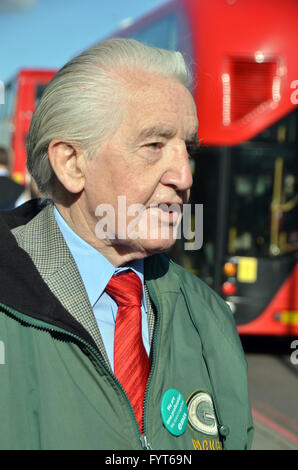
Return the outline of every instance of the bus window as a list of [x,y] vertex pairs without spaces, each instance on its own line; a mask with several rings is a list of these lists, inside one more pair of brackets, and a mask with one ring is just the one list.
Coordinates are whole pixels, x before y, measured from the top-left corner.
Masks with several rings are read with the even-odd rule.
[[294,129],[293,124],[297,123],[295,113],[266,131],[265,136],[268,143],[260,142],[260,135],[256,140],[258,144],[249,143],[231,149],[231,174],[229,224],[227,251],[229,255],[254,256],[265,257],[282,255],[295,252],[298,247],[298,224],[297,167],[298,167],[297,152],[294,141]]
[[265,142],[277,144],[275,143],[279,142],[286,143],[290,143],[294,144],[297,143],[298,123],[298,112],[293,112],[284,118],[280,121],[269,127],[265,129],[259,134],[252,139],[251,138],[251,142]]
[[[189,203],[193,206],[196,204],[203,204],[203,245],[201,249],[190,251],[182,251],[179,258],[177,255],[177,250],[170,254],[175,260],[197,275],[213,288],[216,245],[216,232],[215,228],[217,216],[218,193],[219,163],[220,153],[218,148],[214,147],[206,147],[202,146],[197,152],[194,159],[193,186],[192,185]],[[180,242],[180,249],[183,250],[183,246]]]
[[[204,215],[203,220],[203,247],[196,251],[183,251],[183,245],[178,243],[170,256],[196,274],[214,289],[218,279],[223,256],[244,256],[262,258],[277,257],[295,252],[298,247],[298,224],[297,168],[298,162],[295,140],[298,133],[294,131],[298,116],[294,114],[279,122],[279,132],[275,125],[265,131],[266,142],[259,135],[253,140],[238,146],[228,148],[211,146],[201,146],[195,160],[195,168],[190,203],[195,204],[203,204]],[[222,172],[222,161],[226,150],[228,157],[228,165],[225,176]],[[286,131],[281,131],[285,125]]]
[[172,14],[172,15],[167,16],[143,29],[131,35],[132,38],[151,46],[172,50],[178,50],[178,27],[176,15]]

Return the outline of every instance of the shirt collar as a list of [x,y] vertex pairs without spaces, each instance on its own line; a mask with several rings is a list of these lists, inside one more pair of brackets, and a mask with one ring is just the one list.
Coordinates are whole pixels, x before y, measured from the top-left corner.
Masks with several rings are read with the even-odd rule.
[[126,265],[116,268],[99,252],[75,233],[63,218],[54,205],[54,213],[58,226],[75,261],[80,274],[84,283],[91,306],[93,307],[103,292],[111,277],[115,274],[130,268],[140,277],[143,288],[143,296],[142,305],[146,311],[146,306],[144,288],[144,260],[134,260]]

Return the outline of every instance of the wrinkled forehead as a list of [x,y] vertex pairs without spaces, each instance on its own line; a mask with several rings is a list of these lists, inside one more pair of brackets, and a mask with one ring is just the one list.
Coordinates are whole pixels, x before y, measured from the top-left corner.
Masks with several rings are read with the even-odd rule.
[[177,106],[183,102],[193,108],[195,105],[193,98],[189,90],[180,82],[177,79],[164,77],[148,74],[140,79],[136,79],[130,83],[128,90],[128,94],[131,102],[141,101],[144,105],[152,103],[158,103],[168,105]]
[[138,128],[150,128],[156,126],[163,126],[174,129],[178,127],[188,133],[192,133],[196,130],[198,125],[196,108],[194,100],[188,89],[182,84],[176,80],[172,79],[151,77],[148,81],[134,82],[134,87],[130,87],[125,105],[125,112],[124,117],[126,122]]

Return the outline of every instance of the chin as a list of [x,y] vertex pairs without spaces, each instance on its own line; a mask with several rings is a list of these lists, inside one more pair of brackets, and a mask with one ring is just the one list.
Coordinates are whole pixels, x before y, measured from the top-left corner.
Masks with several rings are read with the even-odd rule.
[[170,249],[175,243],[177,239],[177,232],[178,224],[163,227],[160,223],[155,231],[152,230],[152,233],[148,232],[146,224],[144,226],[140,225],[135,233],[132,233],[124,239],[117,239],[117,244],[122,247],[123,250],[136,256],[139,258],[144,258],[153,254],[156,254],[164,252]]
[[162,239],[150,240],[151,239],[142,240],[141,244],[144,252],[145,252],[147,256],[164,252],[168,250],[175,244],[176,240],[176,239],[172,238],[166,240]]

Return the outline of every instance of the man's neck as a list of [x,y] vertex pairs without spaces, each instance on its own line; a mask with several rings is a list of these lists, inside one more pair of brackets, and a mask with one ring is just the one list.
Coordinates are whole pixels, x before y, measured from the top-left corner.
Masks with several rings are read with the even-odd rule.
[[66,222],[74,232],[98,251],[116,267],[122,266],[134,260],[146,258],[147,254],[142,251],[138,246],[134,247],[128,244],[126,244],[124,240],[110,240],[107,238],[101,239],[96,236],[96,221],[93,217],[88,217],[88,213],[81,209],[80,205],[75,203],[67,207],[63,204],[56,202],[55,205],[59,212]]

